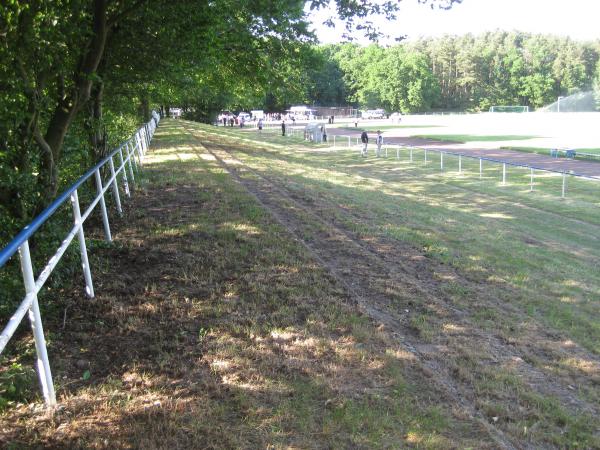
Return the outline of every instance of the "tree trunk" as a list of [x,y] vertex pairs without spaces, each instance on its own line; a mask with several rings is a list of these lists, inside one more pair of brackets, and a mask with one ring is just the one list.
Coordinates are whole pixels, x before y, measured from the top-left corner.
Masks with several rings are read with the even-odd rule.
[[92,34],[73,76],[73,87],[59,99],[44,136],[36,135],[36,141],[41,150],[41,161],[38,182],[40,201],[36,208],[38,214],[56,195],[59,187],[58,168],[65,136],[77,113],[90,97],[93,77],[103,56],[107,35],[107,0],[95,0],[93,8],[93,19]]
[[98,162],[108,154],[108,147],[106,131],[103,120],[103,111],[102,107],[104,86],[104,82],[100,81],[95,83],[91,91],[91,100],[89,106],[89,116],[86,125],[87,125],[90,142],[90,155],[92,164]]
[[151,120],[150,104],[149,95],[146,89],[144,89],[141,94],[141,108],[143,119],[145,123]]

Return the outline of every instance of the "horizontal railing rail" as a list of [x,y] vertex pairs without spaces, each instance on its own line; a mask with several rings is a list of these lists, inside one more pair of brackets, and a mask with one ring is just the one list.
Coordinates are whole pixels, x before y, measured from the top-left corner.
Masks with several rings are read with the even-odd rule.
[[[87,297],[94,298],[94,292],[83,227],[85,221],[100,203],[105,237],[108,242],[112,240],[105,198],[106,193],[110,188],[118,214],[122,215],[122,209],[119,188],[120,175],[126,197],[131,195],[130,182],[135,184],[135,173],[142,163],[161,117],[154,111],[151,120],[138,129],[134,135],[115,149],[105,158],[90,169],[57,198],[0,251],[0,269],[18,252],[26,295],[0,335],[0,352],[1,354],[26,314],[28,314],[34,337],[37,358],[36,365],[40,386],[46,405],[51,406],[56,405],[56,398],[47,351],[38,301],[38,294],[74,238],[78,237]],[[73,215],[73,226],[54,254],[48,261],[36,279],[30,254],[29,240],[36,232],[69,199],[71,203]],[[97,194],[82,215],[77,191],[82,185],[93,177],[95,182]],[[107,170],[110,174],[109,179],[103,183],[101,172]],[[118,158],[118,165],[115,165],[115,158]]]
[[[600,177],[583,174],[570,170],[557,170],[526,164],[497,159],[481,156],[473,155],[441,149],[395,144],[384,144],[382,148],[399,149],[415,149],[461,157],[491,162],[501,164],[505,164],[509,166],[519,167],[559,174],[564,174],[597,181],[600,181]],[[360,138],[354,138],[347,136],[333,135],[333,149],[361,146]],[[338,143],[343,140],[348,145]],[[357,141],[354,143],[351,141]]]

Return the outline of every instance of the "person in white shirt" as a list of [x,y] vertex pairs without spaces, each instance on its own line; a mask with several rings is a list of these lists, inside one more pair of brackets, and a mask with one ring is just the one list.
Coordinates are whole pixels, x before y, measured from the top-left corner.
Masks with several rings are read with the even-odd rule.
[[376,152],[376,156],[379,157],[381,156],[381,149],[383,142],[383,137],[380,130],[378,130],[377,133],[376,142],[377,148]]

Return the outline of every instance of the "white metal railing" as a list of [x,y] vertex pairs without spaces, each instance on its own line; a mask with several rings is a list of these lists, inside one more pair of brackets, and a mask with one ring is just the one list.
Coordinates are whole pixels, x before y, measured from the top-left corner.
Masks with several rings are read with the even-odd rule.
[[[2,268],[13,255],[18,252],[26,295],[0,335],[0,354],[4,350],[25,315],[28,314],[34,337],[37,357],[36,366],[41,389],[46,405],[51,407],[57,403],[46,346],[38,301],[38,294],[72,241],[77,236],[79,244],[87,297],[94,298],[94,291],[83,227],[84,222],[100,202],[105,237],[108,242],[112,240],[108,215],[104,196],[107,191],[111,189],[118,215],[122,214],[118,180],[120,175],[126,196],[131,196],[130,181],[135,182],[134,168],[137,170],[145,155],[160,119],[157,113],[153,112],[151,121],[145,124],[130,138],[82,176],[17,235],[0,253],[0,268]],[[71,203],[73,216],[73,226],[54,254],[48,261],[36,280],[29,248],[29,239],[68,199]],[[78,193],[78,188],[93,176],[95,180],[97,194],[87,209],[81,214]],[[109,170],[110,177],[104,184],[100,173],[104,170]],[[115,158],[119,164],[115,167]]]
[[[408,153],[410,163],[414,161],[413,155],[416,150],[424,151],[424,162],[428,164],[428,152],[438,153],[440,161],[440,170],[444,171],[444,156],[454,156],[458,158],[458,172],[463,173],[462,162],[463,158],[479,161],[479,178],[483,179],[483,166],[484,162],[501,165],[502,171],[502,185],[507,185],[507,168],[513,166],[528,169],[530,181],[529,185],[530,191],[534,190],[536,171],[558,174],[562,177],[561,197],[566,198],[568,188],[567,177],[570,176],[588,180],[600,181],[600,178],[571,171],[560,171],[518,163],[438,149],[423,149],[418,147],[393,144],[383,144],[382,150],[387,158],[389,150],[396,150],[396,157],[400,160],[400,152],[404,150]],[[327,136],[327,141],[316,140],[317,143],[332,144],[331,150],[354,148],[361,150],[363,145],[358,137],[336,134]],[[313,141],[305,131],[306,123],[293,124],[286,121],[285,136],[287,137]],[[281,133],[281,121],[265,123],[262,127],[270,132]],[[326,122],[320,122],[324,127]],[[591,156],[600,156],[600,155],[587,155]],[[564,150],[554,150],[558,152]]]
[[[419,151],[423,152],[424,163],[428,163],[428,152],[439,154],[440,170],[444,171],[444,156],[454,156],[458,158],[458,170],[459,174],[463,173],[462,163],[464,158],[472,160],[478,160],[479,164],[479,178],[483,179],[483,167],[484,162],[501,165],[502,171],[502,185],[507,185],[507,167],[519,167],[529,170],[529,176],[530,180],[529,185],[530,191],[534,191],[535,177],[535,172],[543,172],[556,174],[561,176],[561,197],[566,198],[568,185],[567,180],[568,176],[599,182],[600,178],[594,176],[586,175],[570,171],[561,171],[524,164],[465,154],[439,149],[430,149],[393,144],[384,144],[382,147],[383,156],[387,157],[389,150],[396,150],[396,159],[400,160],[400,152],[404,151],[408,153],[409,162],[415,162],[414,152]],[[347,136],[339,136],[334,135],[332,140],[333,146],[330,150],[343,149],[341,148],[362,149],[363,145],[358,137],[354,138]]]

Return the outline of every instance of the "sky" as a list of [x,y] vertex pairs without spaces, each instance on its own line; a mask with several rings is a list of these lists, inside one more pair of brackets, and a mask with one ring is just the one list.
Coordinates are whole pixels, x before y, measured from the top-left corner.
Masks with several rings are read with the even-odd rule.
[[[404,33],[409,40],[430,36],[434,37],[446,34],[464,34],[469,33],[477,34],[498,29],[510,31],[516,30],[534,33],[551,34],[570,37],[576,40],[600,40],[600,0],[465,0],[460,4],[455,4],[451,10],[433,10],[427,5],[418,4],[417,0],[403,0],[397,21],[389,22],[382,18],[372,18],[373,22],[377,24],[383,32],[392,36],[389,40],[381,40],[384,45],[394,43],[394,37]],[[326,10],[312,15],[312,23],[319,39],[323,43],[340,42],[344,27],[339,25],[333,30],[319,24],[332,14]],[[366,44],[365,38],[357,40]]]

